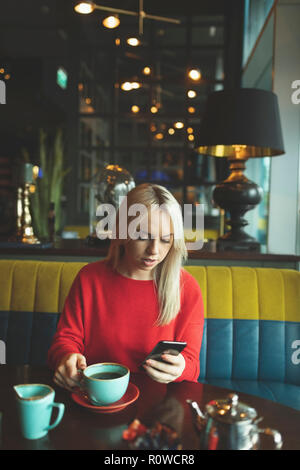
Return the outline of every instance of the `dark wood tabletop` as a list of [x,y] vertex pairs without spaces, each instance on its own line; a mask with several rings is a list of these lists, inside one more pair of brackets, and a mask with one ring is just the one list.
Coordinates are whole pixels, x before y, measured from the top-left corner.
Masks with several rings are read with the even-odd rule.
[[[138,419],[146,425],[151,426],[158,420],[173,427],[178,433],[182,442],[183,450],[199,450],[199,435],[195,427],[195,416],[186,399],[196,400],[203,411],[207,402],[215,398],[225,398],[231,391],[210,385],[188,382],[175,383],[167,385],[157,383],[143,373],[131,375],[131,380],[140,389],[140,395],[136,402],[119,412],[111,414],[96,414],[80,406],[72,400],[70,393],[56,386],[52,380],[52,372],[46,368],[23,366],[14,367],[6,365],[0,365],[0,410],[2,414],[2,434],[0,431],[0,449],[57,449],[70,450],[74,449],[97,450],[128,450],[127,442],[123,440],[122,433],[134,419]],[[42,383],[50,385],[56,390],[55,401],[65,403],[65,413],[61,423],[44,438],[33,441],[23,439],[19,431],[15,403],[15,395],[12,386],[21,383]],[[255,408],[259,416],[265,417],[259,426],[277,429],[283,435],[283,449],[292,450],[300,450],[300,412],[291,408],[257,397],[238,392],[240,400]],[[263,437],[262,442],[262,449],[272,449],[272,443]]]

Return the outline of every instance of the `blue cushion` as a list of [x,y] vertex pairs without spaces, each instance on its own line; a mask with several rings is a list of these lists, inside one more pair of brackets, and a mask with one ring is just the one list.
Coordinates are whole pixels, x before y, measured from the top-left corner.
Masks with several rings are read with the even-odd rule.
[[300,364],[292,358],[295,351],[293,344],[300,339],[300,322],[251,319],[221,318],[205,318],[203,338],[200,354],[200,370],[199,381],[255,395],[284,404],[293,408],[300,409]]
[[[257,396],[277,402],[295,409],[300,410],[300,397],[299,386],[295,385],[271,381],[257,381],[241,380],[219,379],[208,379],[202,380],[200,382],[209,384],[228,389],[231,391],[235,391]],[[217,397],[214,398],[223,398],[223,396]]]
[[57,313],[9,311],[0,311],[0,340],[4,341],[6,348],[6,363],[9,365],[21,365],[26,364],[43,366],[47,364],[47,354],[53,339],[59,317]]

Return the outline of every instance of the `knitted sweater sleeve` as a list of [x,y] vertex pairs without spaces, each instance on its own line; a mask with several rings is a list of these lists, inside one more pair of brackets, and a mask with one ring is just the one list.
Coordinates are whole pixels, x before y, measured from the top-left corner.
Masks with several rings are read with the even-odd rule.
[[84,354],[84,332],[83,311],[82,288],[80,271],[75,278],[65,302],[64,307],[59,320],[56,332],[53,339],[52,344],[48,352],[48,364],[51,369],[55,370],[59,362],[66,354],[73,353],[77,353]]

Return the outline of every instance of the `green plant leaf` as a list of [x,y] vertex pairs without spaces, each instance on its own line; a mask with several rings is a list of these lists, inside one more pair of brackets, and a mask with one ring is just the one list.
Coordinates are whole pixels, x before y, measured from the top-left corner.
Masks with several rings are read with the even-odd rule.
[[48,214],[51,201],[55,204],[55,232],[62,230],[61,223],[62,219],[61,204],[61,198],[63,190],[63,185],[65,177],[71,170],[72,168],[64,169],[64,145],[62,129],[57,129],[53,143],[49,143],[49,138],[44,130],[40,128],[39,137],[39,149],[40,165],[43,174],[42,178],[38,178],[36,182],[36,191],[31,197],[31,209],[36,235],[40,238],[49,238],[48,223]]

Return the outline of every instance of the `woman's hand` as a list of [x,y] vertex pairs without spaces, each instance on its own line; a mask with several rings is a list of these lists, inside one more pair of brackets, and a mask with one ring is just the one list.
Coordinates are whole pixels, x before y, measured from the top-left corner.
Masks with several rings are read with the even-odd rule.
[[144,366],[146,373],[154,380],[160,383],[164,383],[166,384],[172,382],[182,375],[182,373],[185,368],[185,360],[182,354],[176,356],[168,354],[162,354],[161,358],[166,362],[157,361],[152,359],[147,360]]
[[58,365],[55,371],[53,381],[58,385],[72,392],[74,388],[79,386],[80,375],[77,370],[84,370],[87,366],[85,357],[83,355],[76,353],[71,353],[64,356]]

